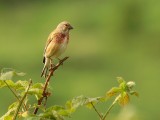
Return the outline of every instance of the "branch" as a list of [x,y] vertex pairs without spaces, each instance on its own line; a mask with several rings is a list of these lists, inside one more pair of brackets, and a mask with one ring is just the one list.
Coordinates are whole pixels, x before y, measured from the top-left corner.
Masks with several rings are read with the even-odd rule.
[[109,113],[110,111],[117,102],[119,100],[120,96],[121,95],[117,96],[113,102],[104,115],[102,119],[102,120],[106,120],[105,119]]
[[[67,57],[63,58],[63,59],[59,61],[59,64],[58,62],[54,68],[51,68],[51,69],[48,76],[47,76],[43,90],[42,96],[38,101],[38,106],[41,105],[44,98],[45,97],[47,97],[47,92],[46,92],[50,79],[52,76],[54,72],[54,71],[58,69],[60,65],[62,65],[64,61],[68,59],[70,57]],[[37,114],[39,108],[37,106],[34,111],[34,114]]]
[[[7,81],[4,80],[4,82],[7,86],[17,99],[20,103],[20,98],[19,100],[18,96],[14,90],[8,85]],[[23,105],[25,110],[27,111],[27,107],[24,103]]]
[[32,80],[30,80],[28,87],[26,90],[25,94],[24,95],[20,101],[16,111],[14,115],[13,120],[16,120],[16,118],[18,114],[20,108],[23,102],[26,97],[26,96],[28,93],[28,91],[32,83]]
[[98,111],[92,102],[91,103],[91,104],[94,109],[100,118],[100,120],[103,120],[103,117]]

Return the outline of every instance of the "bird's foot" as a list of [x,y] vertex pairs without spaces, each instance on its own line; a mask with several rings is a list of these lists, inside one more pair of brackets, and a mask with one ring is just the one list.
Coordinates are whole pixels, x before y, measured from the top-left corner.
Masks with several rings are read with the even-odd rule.
[[49,71],[53,70],[53,69],[55,66],[56,65],[52,64],[51,63]]

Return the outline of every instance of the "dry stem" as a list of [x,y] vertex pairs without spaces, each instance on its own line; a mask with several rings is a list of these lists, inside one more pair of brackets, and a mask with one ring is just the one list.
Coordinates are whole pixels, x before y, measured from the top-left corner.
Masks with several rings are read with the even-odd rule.
[[[59,66],[63,64],[63,62],[69,58],[70,57],[67,57],[63,58],[63,59],[59,61],[59,64],[58,62],[54,68],[51,68],[51,69],[48,76],[47,76],[43,90],[42,96],[38,101],[38,106],[42,104],[43,99],[48,96],[47,94],[49,93],[46,92],[50,79],[52,76],[55,70],[57,70]],[[34,114],[38,114],[37,113],[39,109],[37,106],[34,111]]]

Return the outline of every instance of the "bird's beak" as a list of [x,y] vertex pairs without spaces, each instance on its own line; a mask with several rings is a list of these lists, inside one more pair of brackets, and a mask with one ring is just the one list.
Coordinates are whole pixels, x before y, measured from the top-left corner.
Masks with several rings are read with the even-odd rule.
[[73,29],[72,25],[71,27],[70,25],[69,30]]

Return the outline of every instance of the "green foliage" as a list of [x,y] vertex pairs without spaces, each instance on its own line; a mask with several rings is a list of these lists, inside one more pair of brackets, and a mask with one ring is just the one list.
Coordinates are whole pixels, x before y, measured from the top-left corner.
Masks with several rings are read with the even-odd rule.
[[[101,120],[105,120],[106,117],[109,112],[115,103],[116,105],[117,101],[118,103],[123,106],[129,103],[129,99],[130,99],[129,95],[133,95],[138,96],[138,93],[132,90],[135,85],[135,83],[131,81],[130,82],[126,82],[123,78],[118,78],[118,82],[120,86],[111,88],[104,96],[92,98],[83,96],[82,95],[74,98],[71,100],[67,101],[65,105],[64,106],[56,105],[51,106],[47,108],[43,105],[32,104],[28,102],[29,98],[29,96],[34,96],[37,100],[41,99],[42,96],[43,98],[43,89],[44,85],[41,83],[33,83],[28,81],[24,81],[20,80],[15,82],[12,80],[13,76],[17,75],[18,76],[23,76],[24,74],[25,73],[20,73],[13,71],[9,71],[1,73],[0,80],[0,88],[7,87],[12,91],[17,100],[11,104],[8,108],[8,110],[0,119],[6,120],[10,120],[14,118],[16,118],[15,115],[22,119],[22,118],[26,120],[64,120],[66,116],[67,117],[70,117],[72,113],[74,113],[79,107],[84,106],[90,109],[92,109],[92,108],[96,111],[99,116]],[[116,97],[112,104],[106,112],[106,114],[102,115],[99,112],[96,108],[95,105],[101,102],[101,103],[106,102],[109,98],[113,97],[114,96]],[[41,111],[37,114],[33,114],[32,111],[38,107]],[[47,90],[49,91],[49,87]],[[50,94],[50,92],[47,93]],[[47,97],[50,95],[46,96]]]
[[133,95],[138,96],[138,93],[137,92],[132,90],[135,85],[136,84],[132,81],[130,81],[126,83],[126,82],[123,78],[119,77],[118,76],[117,80],[119,84],[119,87],[114,87],[110,89],[112,90],[110,90],[105,94],[109,97],[117,96],[115,100],[116,100],[117,103],[117,100],[119,104],[123,106],[128,104],[130,99],[129,95]]

